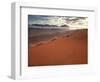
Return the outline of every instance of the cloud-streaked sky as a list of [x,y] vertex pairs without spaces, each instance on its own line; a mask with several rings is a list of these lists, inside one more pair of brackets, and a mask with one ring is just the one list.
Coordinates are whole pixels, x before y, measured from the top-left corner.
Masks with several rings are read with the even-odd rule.
[[88,24],[88,20],[87,19],[89,18],[85,17],[81,17],[71,16],[54,16],[40,15],[28,15],[28,24],[41,24],[45,25],[43,24],[54,25],[60,26],[63,25],[67,25],[71,27],[78,27],[83,28],[87,28]]

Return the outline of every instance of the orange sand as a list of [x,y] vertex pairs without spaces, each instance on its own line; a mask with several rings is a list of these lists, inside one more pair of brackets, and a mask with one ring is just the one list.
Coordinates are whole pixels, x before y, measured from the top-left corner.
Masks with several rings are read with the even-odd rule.
[[31,66],[37,66],[52,65],[61,65],[76,64],[87,64],[88,62],[87,47],[87,30],[85,29],[83,30],[78,30],[72,33],[71,35],[62,37],[57,39],[41,45],[34,47],[29,47],[28,54],[28,65]]

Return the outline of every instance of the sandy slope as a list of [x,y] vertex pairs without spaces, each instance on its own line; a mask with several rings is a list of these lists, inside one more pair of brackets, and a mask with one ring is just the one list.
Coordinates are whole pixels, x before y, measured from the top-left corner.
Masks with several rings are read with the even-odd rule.
[[84,29],[80,30],[73,31],[69,36],[67,33],[67,35],[54,40],[50,41],[47,43],[39,45],[35,47],[29,47],[28,56],[28,65],[31,66],[35,66],[50,65],[60,65],[75,64],[85,64],[89,63],[87,61],[88,57],[87,52],[87,31],[86,29],[82,30]]

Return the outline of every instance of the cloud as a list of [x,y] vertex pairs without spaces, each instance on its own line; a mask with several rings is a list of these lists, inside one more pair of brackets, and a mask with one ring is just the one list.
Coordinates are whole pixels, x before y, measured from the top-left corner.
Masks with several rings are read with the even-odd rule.
[[87,27],[88,26],[88,22],[87,19],[89,18],[85,17],[81,17],[71,16],[54,16],[40,15],[29,15],[28,18],[28,23],[31,24],[42,24],[55,25],[59,26],[66,25],[70,26],[71,27],[78,27],[76,28],[81,27]]

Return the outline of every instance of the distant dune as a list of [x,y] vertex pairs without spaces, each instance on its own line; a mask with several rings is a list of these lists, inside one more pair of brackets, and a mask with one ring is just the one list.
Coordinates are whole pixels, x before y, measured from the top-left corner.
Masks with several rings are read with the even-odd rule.
[[[63,33],[65,34],[60,34],[62,35],[57,38],[53,38],[48,41],[49,42],[43,43],[39,43],[35,46],[34,47],[30,46],[29,46],[28,51],[28,66],[38,66],[53,65],[63,65],[78,64],[87,64],[88,62],[87,46],[88,45],[87,40],[88,35],[86,34],[88,34],[88,30],[86,29],[80,29],[82,30],[77,30],[66,32]],[[32,40],[30,40],[32,38],[29,38],[30,41],[29,41],[29,45],[31,44],[32,44]]]

